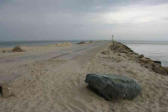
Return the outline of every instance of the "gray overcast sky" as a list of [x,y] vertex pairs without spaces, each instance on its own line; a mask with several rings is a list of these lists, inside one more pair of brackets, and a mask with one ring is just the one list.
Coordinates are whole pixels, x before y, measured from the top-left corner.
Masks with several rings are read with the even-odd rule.
[[129,40],[168,40],[168,0],[0,0],[0,41],[9,40],[57,40],[88,39],[111,39],[111,34],[114,34],[116,39]]

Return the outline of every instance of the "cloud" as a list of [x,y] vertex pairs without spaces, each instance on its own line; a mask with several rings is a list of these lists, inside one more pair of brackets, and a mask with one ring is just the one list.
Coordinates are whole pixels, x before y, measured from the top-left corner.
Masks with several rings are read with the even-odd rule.
[[[118,39],[134,39],[136,37],[141,35],[141,39],[154,39],[150,37],[157,35],[159,39],[160,38],[166,37],[167,33],[163,28],[168,28],[167,17],[168,5],[168,1],[162,0],[100,0],[0,0],[0,40],[48,40],[81,39],[110,39],[113,32],[118,36]],[[160,33],[156,34],[156,32],[153,33],[152,30],[155,30],[154,25],[160,26],[157,28]]]
[[164,22],[165,18],[168,18],[167,12],[168,10],[168,4],[161,4],[163,5],[151,6],[142,6],[136,5],[127,7],[123,7],[118,10],[114,12],[109,12],[101,14],[103,15],[102,21],[104,21],[109,24],[118,24],[116,23],[120,24],[125,23],[133,24],[137,24],[156,22]]

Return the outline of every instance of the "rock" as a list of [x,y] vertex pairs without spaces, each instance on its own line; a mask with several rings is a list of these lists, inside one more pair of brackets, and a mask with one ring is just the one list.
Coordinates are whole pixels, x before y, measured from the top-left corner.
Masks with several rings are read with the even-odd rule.
[[7,84],[1,84],[0,87],[0,94],[2,97],[7,98],[13,95],[10,88]]
[[15,46],[12,50],[12,52],[24,52],[24,50],[19,46]]
[[152,61],[155,63],[161,65],[161,61]]
[[86,44],[88,42],[82,41],[80,42],[76,44]]
[[143,55],[139,55],[138,58],[143,58],[145,56]]
[[101,54],[106,55],[108,55],[110,52],[107,50],[103,51],[102,50]]
[[144,58],[140,58],[139,60],[139,64],[140,62],[143,66],[144,65],[150,64],[150,66],[153,62],[151,59],[143,57]]
[[2,53],[6,53],[6,50],[2,50]]
[[148,58],[142,57],[144,58],[140,58],[138,61],[141,65],[142,66],[156,73],[158,73],[164,75],[168,75],[168,70],[164,67],[161,66],[161,62],[159,61],[154,61]]
[[129,78],[124,76],[116,75],[100,75],[92,74],[88,74],[86,77],[86,78],[85,82],[88,83],[88,87],[95,92],[103,97],[107,100],[120,99],[128,99],[130,100],[134,98],[140,93],[141,89],[141,88],[137,83],[137,82],[132,79]]

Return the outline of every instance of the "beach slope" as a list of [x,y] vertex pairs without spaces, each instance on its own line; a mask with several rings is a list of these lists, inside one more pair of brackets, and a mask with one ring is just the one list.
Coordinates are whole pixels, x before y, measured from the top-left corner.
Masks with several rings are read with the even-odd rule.
[[[17,73],[24,74],[11,85],[13,96],[6,98],[0,97],[0,112],[24,112],[49,112],[53,111],[58,112],[131,112],[129,111],[138,112],[160,112],[168,110],[168,76],[164,74],[157,73],[151,69],[144,66],[137,60],[136,56],[140,56],[137,53],[135,57],[125,52],[119,52],[111,47],[112,44],[108,42],[100,42],[84,45],[76,45],[66,48],[58,48],[59,52],[53,51],[53,47],[50,52],[40,53],[46,55],[39,58],[41,59],[39,60],[34,59],[30,64],[29,60],[33,57],[25,58],[20,62],[15,61],[6,63],[6,67],[10,65],[12,73]],[[134,79],[141,85],[142,91],[140,95],[133,100],[121,100],[107,101],[93,92],[88,89],[87,85],[84,81],[86,76],[88,73],[115,74],[127,76]],[[64,54],[56,55],[61,52],[59,49],[65,50]],[[19,66],[17,66],[13,70],[12,62]],[[4,70],[2,66],[4,73],[9,73]],[[120,43],[116,43],[117,45],[121,45]],[[10,60],[10,57],[6,58]],[[17,83],[18,80],[21,83]],[[24,54],[21,56],[25,56]]]

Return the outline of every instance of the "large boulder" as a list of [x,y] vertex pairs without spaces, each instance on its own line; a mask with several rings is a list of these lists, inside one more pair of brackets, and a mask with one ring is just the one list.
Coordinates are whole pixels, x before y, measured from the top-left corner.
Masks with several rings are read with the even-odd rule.
[[86,78],[85,82],[88,83],[88,87],[95,92],[103,97],[107,100],[120,99],[128,99],[130,100],[134,98],[140,93],[141,89],[140,85],[134,80],[125,76],[117,75],[102,75],[92,74],[88,74],[86,77]]

